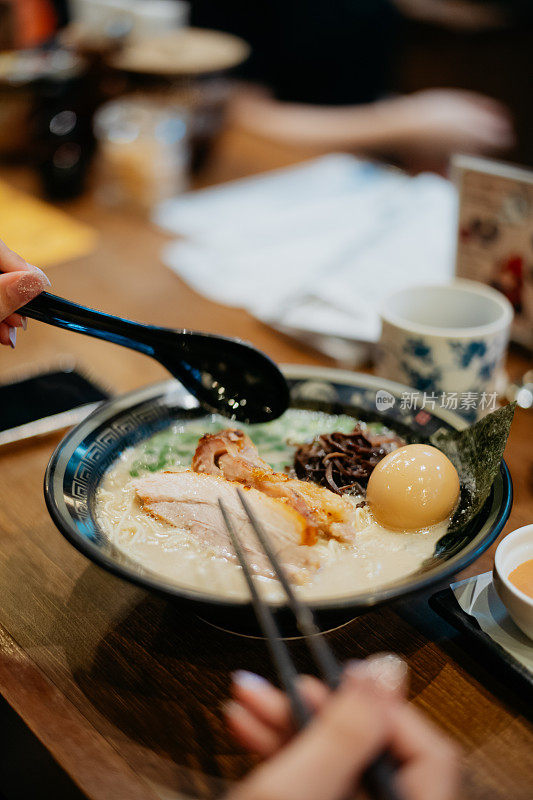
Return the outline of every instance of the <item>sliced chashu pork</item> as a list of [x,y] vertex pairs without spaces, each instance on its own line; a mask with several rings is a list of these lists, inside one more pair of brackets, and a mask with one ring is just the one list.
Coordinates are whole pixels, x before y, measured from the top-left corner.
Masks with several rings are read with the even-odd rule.
[[200,440],[192,461],[192,467],[195,472],[219,476],[256,489],[273,498],[281,499],[305,518],[306,526],[302,543],[315,544],[318,533],[343,541],[353,541],[356,531],[356,512],[353,504],[347,499],[313,483],[291,478],[283,473],[276,472],[261,458],[253,442],[243,431],[236,429],[227,429],[215,434],[205,434]]
[[[256,573],[268,577],[274,577],[274,573],[251,528],[236,492],[242,486],[220,477],[197,473],[188,470],[180,472],[165,472],[133,480],[134,488],[144,510],[159,519],[174,526],[188,529],[213,553],[235,561],[236,557],[222,519],[218,499],[222,499],[231,515],[251,567]],[[300,583],[305,582],[321,563],[310,547],[301,544],[305,534],[306,520],[293,507],[279,500],[274,499],[250,487],[246,492],[247,500],[262,523],[276,554],[294,582]]]

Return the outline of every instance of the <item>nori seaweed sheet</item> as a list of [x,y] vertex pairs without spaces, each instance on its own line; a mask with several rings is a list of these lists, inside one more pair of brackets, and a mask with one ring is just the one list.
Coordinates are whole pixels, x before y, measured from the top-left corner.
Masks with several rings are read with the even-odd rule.
[[460,431],[448,431],[440,430],[431,435],[431,443],[447,455],[458,471],[462,487],[460,501],[445,538],[455,535],[469,523],[480,511],[488,496],[499,469],[509,434],[516,403],[511,403],[482,418],[470,427]]

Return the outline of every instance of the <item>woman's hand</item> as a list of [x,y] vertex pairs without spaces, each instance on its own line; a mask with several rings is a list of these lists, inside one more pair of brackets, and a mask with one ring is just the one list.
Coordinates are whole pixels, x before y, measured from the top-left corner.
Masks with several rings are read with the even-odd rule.
[[50,286],[50,282],[44,273],[39,269],[29,264],[0,241],[0,344],[8,345],[14,348],[16,341],[16,329],[20,327],[26,328],[26,322],[25,318],[14,312]]
[[245,748],[267,760],[232,789],[226,800],[343,800],[355,793],[365,770],[376,756],[387,749],[398,762],[397,780],[399,792],[407,800],[455,800],[459,787],[459,760],[457,748],[448,738],[405,700],[406,664],[395,655],[382,655],[347,665],[341,687],[333,694],[319,681],[308,676],[300,677],[300,689],[316,713],[314,719],[303,732],[296,735],[286,695],[261,678],[251,673],[235,673],[232,699],[225,709],[227,723],[234,736]]

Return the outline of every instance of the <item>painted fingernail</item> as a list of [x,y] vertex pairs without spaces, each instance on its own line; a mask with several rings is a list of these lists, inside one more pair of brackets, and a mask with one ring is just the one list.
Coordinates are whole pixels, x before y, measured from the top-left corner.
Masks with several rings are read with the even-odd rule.
[[34,273],[20,273],[17,279],[7,285],[5,290],[9,298],[18,304],[22,305],[32,299],[51,283],[46,278],[46,284],[43,278],[47,277]]
[[14,349],[16,345],[17,332],[15,327],[9,326],[9,329],[8,334],[10,342],[10,346]]
[[21,316],[21,322],[23,330],[26,331],[27,329],[27,317],[25,316]]
[[344,663],[344,669],[347,670],[356,669],[362,663],[362,659],[351,659]]
[[351,659],[343,663],[342,671],[343,669],[342,680],[345,681],[350,681],[353,677],[356,681],[360,674],[360,668],[363,661],[359,659]]
[[234,700],[227,700],[221,704],[221,710],[224,715],[228,716],[233,714],[241,710],[242,706]]
[[269,686],[269,682],[263,677],[253,672],[244,670],[238,670],[232,673],[232,679],[234,683],[244,688],[253,690],[265,688]]
[[51,286],[51,283],[47,275],[39,268],[26,262],[28,266],[32,271],[37,273],[42,277],[44,281],[46,286]]
[[364,672],[374,683],[379,690],[388,693],[395,693],[403,689],[407,680],[408,672],[408,665],[401,657],[393,653],[381,653],[370,656],[361,667]]

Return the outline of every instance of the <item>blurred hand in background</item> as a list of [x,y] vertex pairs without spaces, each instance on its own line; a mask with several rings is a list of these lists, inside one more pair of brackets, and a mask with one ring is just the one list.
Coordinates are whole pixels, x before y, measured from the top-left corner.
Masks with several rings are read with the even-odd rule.
[[473,31],[487,30],[504,26],[510,22],[510,16],[501,2],[472,2],[468,0],[394,0],[396,7],[407,17],[456,30]]
[[501,103],[476,93],[450,89],[427,90],[366,105],[338,107],[322,107],[276,101],[265,89],[245,87],[234,99],[230,114],[233,122],[261,135],[293,145],[307,146],[318,151],[341,149],[374,154],[385,154],[401,159],[407,167],[416,162],[440,171],[450,154],[457,151],[479,154],[501,153],[514,144],[513,124],[508,111]]

